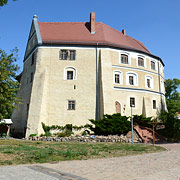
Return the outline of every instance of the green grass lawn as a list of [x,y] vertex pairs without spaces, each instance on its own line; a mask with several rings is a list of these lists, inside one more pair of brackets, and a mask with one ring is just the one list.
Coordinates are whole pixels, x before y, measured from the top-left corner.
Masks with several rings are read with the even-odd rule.
[[135,155],[145,153],[149,153],[163,151],[166,149],[156,146],[140,144],[135,144],[133,145],[125,143],[75,143],[69,142],[65,143],[59,142],[36,142],[20,140],[4,140],[0,139],[0,165],[24,164],[37,163],[54,162],[68,160],[77,160],[86,159],[99,158],[116,157],[130,155]]

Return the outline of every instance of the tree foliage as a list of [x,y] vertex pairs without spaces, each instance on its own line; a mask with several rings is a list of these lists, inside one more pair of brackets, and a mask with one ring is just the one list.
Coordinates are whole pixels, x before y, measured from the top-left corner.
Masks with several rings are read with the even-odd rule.
[[107,114],[103,116],[103,119],[97,120],[90,119],[90,122],[96,127],[91,126],[90,129],[97,135],[117,135],[126,134],[130,131],[131,127],[131,124],[129,120],[128,122],[128,117],[124,116],[121,116],[121,114],[117,113],[116,114],[110,115]]
[[165,124],[165,129],[159,130],[158,132],[162,134],[162,135],[171,139],[178,140],[180,140],[180,120],[175,117],[173,113],[165,111],[162,111],[159,115],[158,119],[162,120],[163,124]]
[[16,95],[19,83],[15,80],[16,74],[19,68],[18,65],[15,64],[18,50],[16,49],[12,50],[9,56],[5,51],[4,51],[0,49],[0,119],[6,118],[10,118],[11,116],[12,111],[15,106],[15,104],[17,101]]
[[165,85],[166,92],[165,97],[166,95],[166,100],[167,108],[169,112],[174,114],[176,112],[180,110],[180,92],[179,94],[178,89],[180,86],[180,80],[175,78],[173,79],[167,79]]
[[[0,6],[3,6],[7,4],[8,2],[8,0],[0,0]],[[17,0],[12,0],[15,1]]]

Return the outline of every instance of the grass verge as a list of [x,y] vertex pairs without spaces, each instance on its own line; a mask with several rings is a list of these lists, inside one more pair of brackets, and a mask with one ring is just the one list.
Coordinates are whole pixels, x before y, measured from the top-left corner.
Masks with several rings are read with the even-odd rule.
[[46,142],[37,142],[18,140],[0,140],[0,165],[7,165],[26,164],[37,163],[54,162],[68,160],[77,160],[86,159],[99,158],[116,157],[128,155],[135,155],[145,153],[151,153],[155,152],[164,151],[165,149],[161,147],[149,145],[141,144],[135,144],[133,145],[125,143],[74,143],[70,142],[66,143]]

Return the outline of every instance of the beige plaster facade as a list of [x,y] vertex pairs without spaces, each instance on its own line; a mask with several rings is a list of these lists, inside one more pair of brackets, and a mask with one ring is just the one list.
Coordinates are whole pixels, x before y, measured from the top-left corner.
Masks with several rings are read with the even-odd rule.
[[[123,115],[130,116],[131,112],[130,103],[130,98],[135,98],[135,107],[133,107],[133,114],[143,114],[146,116],[157,116],[158,111],[162,108],[166,108],[164,93],[164,66],[160,60],[143,53],[117,48],[94,46],[73,46],[61,45],[53,46],[49,45],[45,46],[43,44],[37,46],[39,40],[37,30],[34,24],[32,25],[24,61],[24,68],[22,74],[18,96],[23,100],[13,112],[12,117],[13,122],[12,133],[27,136],[31,134],[39,134],[44,133],[41,124],[42,122],[48,125],[63,125],[67,124],[82,125],[89,123],[88,119],[98,119],[104,114],[111,114],[119,112]],[[76,54],[75,60],[60,60],[60,50],[75,50]],[[121,63],[121,54],[128,54],[128,64]],[[75,109],[68,109],[68,101],[75,101]],[[144,67],[138,65],[138,57],[144,58]],[[67,70],[73,71],[73,79],[67,79]],[[129,75],[133,75],[134,79],[134,85],[129,85]],[[117,71],[119,73],[120,83],[115,82],[115,75]],[[147,77],[150,77],[151,87],[147,87]],[[151,70],[151,61],[155,62],[155,70]],[[156,107],[153,107],[154,100]],[[117,101],[119,106],[117,109]]]

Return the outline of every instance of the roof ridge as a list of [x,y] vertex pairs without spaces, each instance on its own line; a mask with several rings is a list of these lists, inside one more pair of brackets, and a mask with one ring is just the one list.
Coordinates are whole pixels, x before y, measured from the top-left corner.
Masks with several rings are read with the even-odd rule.
[[[90,23],[88,22],[40,22],[40,21],[37,23],[47,23],[51,24],[56,23],[54,24],[61,23]],[[100,23],[99,24],[103,22],[96,22],[96,23]],[[103,23],[103,24],[104,24],[105,23]]]
[[85,22],[37,22],[40,23],[47,23],[51,24],[56,23],[54,24],[61,23],[87,23]]

